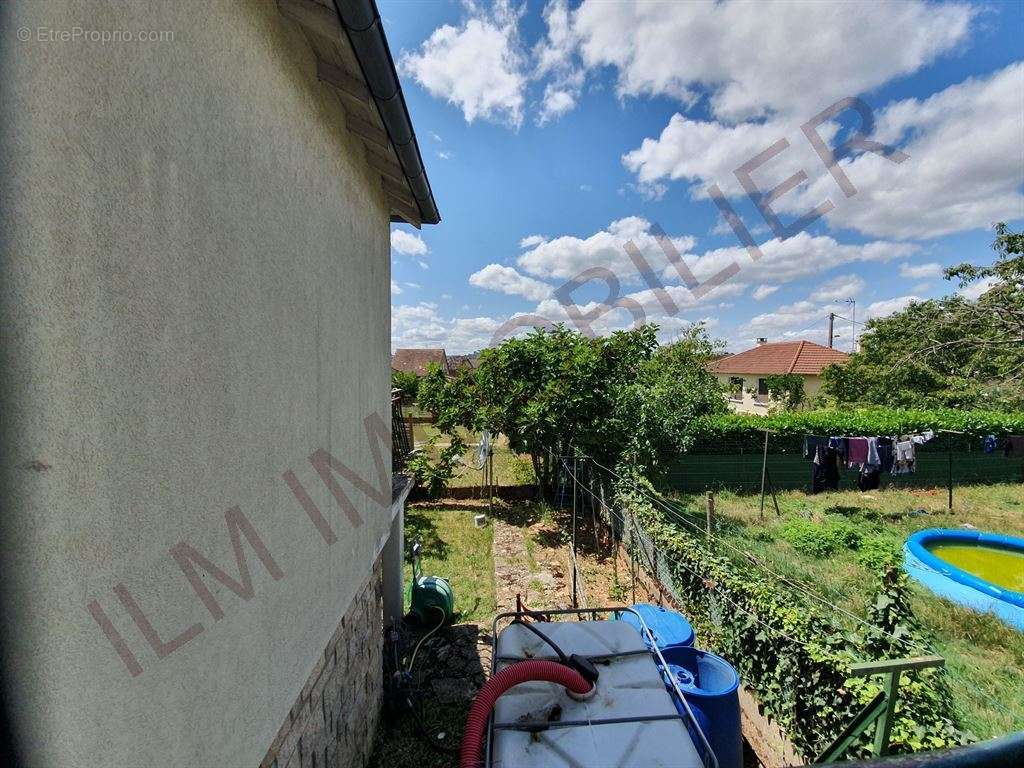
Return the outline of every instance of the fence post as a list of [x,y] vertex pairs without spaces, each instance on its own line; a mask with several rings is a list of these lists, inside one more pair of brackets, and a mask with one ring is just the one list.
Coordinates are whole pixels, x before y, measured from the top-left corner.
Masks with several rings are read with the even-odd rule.
[[571,544],[572,550],[571,558],[572,576],[572,603],[574,608],[578,607],[577,602],[577,578],[576,555],[577,500],[577,486],[576,477],[577,461],[574,456],[573,463],[573,491],[572,514]]
[[708,492],[706,500],[706,530],[708,539],[711,540],[713,535],[713,528],[714,506],[715,504],[713,492]]
[[765,486],[766,478],[766,468],[769,434],[768,430],[765,430],[765,436],[762,468],[761,483],[760,506],[760,518],[763,522],[764,514]]

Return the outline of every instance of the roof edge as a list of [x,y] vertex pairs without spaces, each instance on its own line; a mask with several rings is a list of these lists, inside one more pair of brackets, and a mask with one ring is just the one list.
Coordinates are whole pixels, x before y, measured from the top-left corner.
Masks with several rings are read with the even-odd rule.
[[382,28],[380,15],[374,0],[334,0],[334,6],[392,146],[424,224],[438,224],[441,219],[432,191],[387,40]]

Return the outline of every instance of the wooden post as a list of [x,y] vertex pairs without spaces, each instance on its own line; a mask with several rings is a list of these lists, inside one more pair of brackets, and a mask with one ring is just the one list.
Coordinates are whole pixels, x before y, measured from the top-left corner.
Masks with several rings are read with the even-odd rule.
[[713,492],[708,492],[706,500],[706,531],[708,539],[711,540],[713,536],[713,528],[714,506],[715,504]]

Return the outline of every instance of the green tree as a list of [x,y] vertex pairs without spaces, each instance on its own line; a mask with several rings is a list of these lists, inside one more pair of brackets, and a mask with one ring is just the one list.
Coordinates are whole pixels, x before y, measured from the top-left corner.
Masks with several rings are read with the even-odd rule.
[[690,422],[698,416],[725,410],[719,386],[706,367],[715,348],[700,325],[688,330],[676,344],[662,348],[657,344],[655,325],[592,339],[559,325],[551,330],[538,329],[522,338],[513,338],[481,353],[478,366],[451,379],[433,371],[421,383],[419,405],[436,415],[438,427],[449,432],[460,426],[507,435],[512,451],[530,455],[535,473],[542,487],[551,488],[558,456],[584,454],[612,467],[623,457],[655,470],[659,456],[668,451],[674,455],[684,446]]
[[793,410],[805,400],[804,379],[800,374],[783,374],[769,375],[764,378],[770,397],[785,410]]
[[829,366],[823,373],[823,395],[834,403],[870,403],[901,407],[933,407],[1021,409],[1024,405],[1024,235],[1010,231],[1005,224],[997,224],[993,247],[998,257],[993,264],[980,267],[964,263],[946,270],[946,279],[958,279],[962,288],[984,281],[988,287],[976,300],[957,295],[911,304],[901,312],[869,321],[860,340],[860,349],[846,364]]
[[420,379],[415,373],[404,371],[392,370],[392,388],[399,390],[403,397],[411,400],[415,400],[418,394]]

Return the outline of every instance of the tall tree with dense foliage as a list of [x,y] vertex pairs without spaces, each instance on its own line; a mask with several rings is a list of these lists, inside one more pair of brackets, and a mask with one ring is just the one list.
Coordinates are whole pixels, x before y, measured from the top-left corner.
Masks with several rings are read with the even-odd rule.
[[998,257],[992,265],[980,267],[964,263],[946,270],[946,279],[957,279],[963,289],[984,280],[987,288],[975,301],[960,295],[913,303],[899,313],[869,321],[860,340],[860,349],[846,364],[827,367],[823,374],[823,394],[835,403],[870,403],[901,407],[1003,408],[1017,410],[1024,408],[1024,234],[1012,232],[1003,224],[997,224],[993,247]]
[[540,329],[482,352],[477,369],[463,371],[453,378],[434,371],[421,382],[419,405],[435,414],[440,429],[450,431],[459,426],[507,435],[511,450],[530,455],[540,484],[550,487],[554,474],[553,456],[583,453],[611,466],[624,457],[655,470],[660,456],[677,453],[684,446],[690,422],[696,417],[725,409],[719,385],[706,366],[716,348],[700,325],[692,328],[674,345],[659,348],[654,325],[592,339],[561,326],[548,330]]

